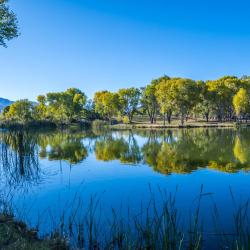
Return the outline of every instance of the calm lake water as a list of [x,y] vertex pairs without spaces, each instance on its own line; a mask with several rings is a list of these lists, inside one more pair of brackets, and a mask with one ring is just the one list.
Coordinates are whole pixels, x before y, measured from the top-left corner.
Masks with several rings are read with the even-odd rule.
[[[162,189],[168,193],[176,193],[176,206],[187,224],[197,203],[197,199],[202,185],[204,196],[201,203],[201,214],[206,226],[205,231],[209,232],[213,229],[212,212],[214,201],[217,205],[222,223],[228,233],[232,227],[232,216],[235,206],[235,202],[242,202],[250,197],[250,176],[248,172],[250,168],[250,129],[187,129],[156,131],[139,130],[135,131],[70,131],[13,132],[0,131],[0,186],[2,195],[10,197],[19,217],[23,218],[32,225],[36,225],[39,218],[44,232],[48,232],[52,227],[56,225],[63,211],[70,209],[70,205],[76,194],[87,202],[95,194],[101,201],[103,210],[108,218],[111,206],[116,209],[129,205],[134,214],[153,197],[160,203]],[[234,195],[234,201],[230,193],[230,188]]]

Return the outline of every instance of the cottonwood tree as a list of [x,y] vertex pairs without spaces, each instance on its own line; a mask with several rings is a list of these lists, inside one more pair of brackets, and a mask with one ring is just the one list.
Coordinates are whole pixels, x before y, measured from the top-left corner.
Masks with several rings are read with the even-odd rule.
[[169,125],[171,122],[171,118],[173,111],[173,96],[171,88],[173,81],[169,79],[163,79],[157,84],[156,89],[156,93],[155,93],[157,101],[159,106],[160,112],[163,116],[164,120],[164,124],[165,126],[166,115]]
[[117,93],[113,93],[108,91],[101,91],[95,93],[94,100],[95,112],[99,113],[100,115],[111,122],[112,122],[112,118],[118,114],[119,106],[120,106],[119,101],[119,97]]
[[233,104],[235,112],[238,118],[241,116],[244,118],[249,111],[250,105],[250,99],[249,95],[246,90],[247,89],[241,88],[240,89],[237,93],[233,98]]
[[25,123],[31,120],[32,118],[33,107],[32,102],[31,102],[26,99],[22,100],[19,100],[13,103],[9,106],[8,113],[7,111],[4,115],[6,119],[11,120],[16,122]]
[[46,100],[48,104],[48,114],[51,119],[62,123],[65,122],[71,122],[75,120],[79,120],[81,118],[84,111],[84,106],[86,103],[86,96],[83,92],[76,88],[71,88],[63,92],[56,92],[48,93],[46,96]]
[[142,89],[142,93],[141,102],[143,110],[148,116],[151,124],[155,123],[156,119],[157,112],[158,108],[158,105],[155,93],[156,91],[156,85],[154,84],[150,84],[148,85]]
[[134,115],[137,110],[140,98],[140,90],[136,88],[132,87],[133,88],[121,89],[118,91],[120,106],[120,112],[122,116],[127,116],[129,121],[129,123],[131,123]]
[[176,112],[180,114],[181,121],[181,125],[185,124],[184,123],[184,119],[187,119],[189,113],[196,104],[198,100],[199,93],[197,83],[194,81],[190,79],[179,78],[175,78],[170,80],[172,81],[171,85],[171,97],[173,101],[173,106]]
[[34,116],[33,114],[34,119],[39,120],[41,121],[46,119],[47,118],[47,114],[46,97],[43,95],[39,95],[37,98],[38,104],[35,106],[34,111]]
[[218,120],[221,121],[226,118],[231,119],[233,115],[233,97],[237,92],[241,86],[241,80],[236,77],[232,76],[226,76],[213,81],[207,81],[206,83],[208,87],[208,90],[213,93],[214,97],[215,110]]
[[209,120],[209,118],[215,109],[215,101],[214,103],[215,96],[214,92],[212,92],[208,90],[208,86],[202,81],[198,81],[197,83],[199,92],[198,95],[199,95],[196,106],[195,106],[194,110],[194,114],[197,115],[201,114],[203,118],[204,116],[205,118],[207,123]]

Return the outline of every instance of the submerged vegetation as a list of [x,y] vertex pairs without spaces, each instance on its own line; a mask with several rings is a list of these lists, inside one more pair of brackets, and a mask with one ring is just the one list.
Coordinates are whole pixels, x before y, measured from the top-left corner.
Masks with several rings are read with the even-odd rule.
[[[154,80],[148,85],[139,89],[133,87],[131,88],[121,89],[116,92],[104,91],[96,92],[94,96],[93,100],[88,100],[84,92],[75,88],[70,88],[64,92],[50,93],[43,95],[38,95],[36,103],[26,100],[20,100],[4,108],[1,115],[2,124],[25,124],[48,125],[80,123],[84,123],[98,119],[110,124],[119,123],[135,123],[138,118],[143,118],[141,122],[155,124],[160,121],[165,126],[167,121],[169,125],[174,120],[178,120],[180,125],[182,125],[189,120],[198,121],[236,122],[247,121],[250,114],[250,78],[245,76],[241,78],[230,76],[226,76],[216,80],[210,80],[205,82],[182,78],[172,78],[165,76]],[[97,123],[101,126],[101,122]]]

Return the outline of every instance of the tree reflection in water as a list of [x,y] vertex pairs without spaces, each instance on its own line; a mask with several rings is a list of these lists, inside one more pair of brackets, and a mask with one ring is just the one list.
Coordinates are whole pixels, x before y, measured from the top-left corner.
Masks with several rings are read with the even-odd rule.
[[137,142],[134,137],[133,133],[129,130],[125,137],[123,133],[115,134],[111,133],[107,133],[102,136],[100,136],[97,140],[95,144],[95,151],[96,159],[105,161],[118,160],[122,163],[126,163],[135,164],[140,162],[142,158],[141,156],[141,152]]
[[1,161],[0,168],[1,168],[0,173],[2,176],[1,181],[5,180],[7,185],[12,188],[18,187],[27,188],[35,183],[39,183],[42,181],[44,174],[41,170],[39,166],[39,158],[38,154],[39,150],[36,139],[34,135],[24,131],[13,131],[11,132],[6,132],[0,133],[0,157]]
[[189,173],[200,168],[208,168],[231,173],[237,172],[240,170],[248,171],[250,167],[250,129],[180,129],[178,130],[168,130],[164,131],[160,130],[150,131],[146,130],[130,131],[105,131],[96,133],[92,131],[78,131],[74,132],[64,131],[55,131],[35,132],[21,131],[1,132],[0,135],[0,174],[9,186],[28,186],[40,182],[50,174],[42,170],[39,164],[40,159],[46,159],[50,161],[63,161],[67,162],[71,165],[80,163],[86,159],[88,155],[94,153],[97,160],[104,161],[118,160],[122,164],[136,164],[143,163],[149,166],[154,170],[163,174],[180,173]]
[[59,133],[55,133],[44,135],[39,137],[38,143],[41,148],[40,155],[39,153],[40,158],[48,158],[48,160],[63,160],[68,162],[71,164],[75,164],[79,163],[85,159],[88,155],[88,152],[85,146],[83,145],[82,140],[84,136],[82,133],[72,133],[74,134],[69,133],[57,132]]
[[[179,130],[168,130],[164,131],[156,130],[148,131],[124,132],[108,133],[99,137],[95,144],[95,149],[96,159],[105,161],[118,160],[123,163],[138,163],[142,161],[146,164],[152,167],[154,170],[163,174],[180,173],[189,173],[200,168],[208,168],[231,173],[241,170],[249,171],[250,155],[250,131],[246,129],[239,130],[227,129],[183,129]],[[146,143],[139,146],[134,136],[137,135],[146,138]]]

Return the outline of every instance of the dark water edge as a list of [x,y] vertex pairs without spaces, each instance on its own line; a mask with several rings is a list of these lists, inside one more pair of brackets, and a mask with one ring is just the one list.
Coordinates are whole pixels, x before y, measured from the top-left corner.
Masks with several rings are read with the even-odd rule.
[[87,121],[80,122],[66,123],[58,123],[51,121],[32,121],[23,123],[9,122],[1,122],[0,125],[0,129],[14,130],[18,131],[19,130],[33,130],[34,132],[43,130],[60,129],[68,129],[72,128],[79,129],[87,129],[91,128],[91,122]]

